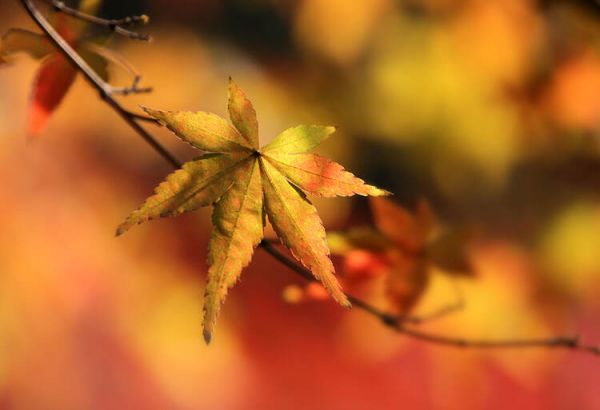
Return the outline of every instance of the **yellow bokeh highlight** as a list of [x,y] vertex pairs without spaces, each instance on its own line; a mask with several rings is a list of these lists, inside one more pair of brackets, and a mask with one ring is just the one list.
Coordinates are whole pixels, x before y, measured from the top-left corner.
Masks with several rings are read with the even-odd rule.
[[542,242],[541,255],[543,262],[553,281],[562,289],[579,298],[585,298],[591,301],[597,301],[600,294],[600,209],[596,204],[589,202],[577,202],[563,209],[550,225]]
[[371,35],[384,15],[390,8],[392,2],[388,0],[353,0],[351,4],[344,0],[302,0],[296,19],[295,33],[298,39],[306,48],[315,52],[337,64],[344,65],[355,62],[358,57],[363,53]]

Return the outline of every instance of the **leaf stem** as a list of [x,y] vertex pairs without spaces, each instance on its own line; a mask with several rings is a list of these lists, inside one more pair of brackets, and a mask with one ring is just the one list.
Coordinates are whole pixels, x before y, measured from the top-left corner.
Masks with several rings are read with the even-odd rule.
[[[500,349],[515,348],[561,348],[584,352],[600,356],[600,347],[581,344],[577,337],[561,337],[546,339],[488,340],[478,340],[448,337],[415,330],[406,326],[407,321],[403,317],[388,314],[365,301],[352,295],[346,295],[353,306],[380,320],[382,324],[404,335],[423,341],[435,344],[463,348]],[[135,121],[148,121],[149,119],[126,110],[113,96],[117,89],[103,81],[98,75],[83,59],[57,32],[36,7],[33,0],[20,0],[30,16],[42,30],[56,47],[76,69],[82,73],[90,84],[99,92],[101,99],[117,112],[126,123],[166,161],[175,168],[181,168],[181,163],[149,133]],[[315,281],[312,273],[282,253],[269,241],[263,240],[259,246],[272,257],[289,268],[307,281]],[[63,12],[93,23],[109,26],[118,32],[114,27],[132,23],[137,19],[105,20],[87,15],[66,7],[62,2],[51,0],[45,0],[50,2],[53,6]],[[129,92],[144,90],[137,88],[137,80],[131,88]],[[138,21],[146,22],[141,16]]]

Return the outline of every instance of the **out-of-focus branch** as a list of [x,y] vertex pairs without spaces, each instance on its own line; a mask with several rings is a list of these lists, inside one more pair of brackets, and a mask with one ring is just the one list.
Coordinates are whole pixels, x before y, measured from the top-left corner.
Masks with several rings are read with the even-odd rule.
[[[404,335],[427,342],[442,345],[465,348],[504,348],[533,348],[537,347],[569,349],[589,353],[600,356],[600,347],[581,344],[577,337],[561,337],[546,339],[500,340],[477,340],[447,337],[419,331],[406,326],[407,320],[400,316],[391,315],[382,311],[365,301],[352,295],[346,295],[353,306],[376,318],[384,325]],[[20,0],[22,4],[31,17],[53,43],[74,67],[85,76],[88,81],[99,93],[101,98],[121,116],[125,122],[174,168],[181,168],[181,163],[149,133],[136,122],[141,120],[150,121],[148,117],[138,115],[127,110],[113,97],[116,89],[102,80],[97,74],[65,40],[57,32],[37,8],[33,0]],[[312,273],[281,252],[269,241],[262,241],[260,247],[271,256],[308,281],[315,281]],[[66,13],[72,13],[72,9],[68,9],[60,2],[50,1],[53,6]],[[95,23],[101,20],[91,16],[76,14],[71,15]],[[111,26],[121,26],[113,22],[118,22],[123,24],[133,22],[127,19],[120,20],[112,20],[112,24],[96,23]]]
[[69,7],[62,1],[55,0],[43,0],[49,4],[56,10],[60,12],[83,21],[93,24],[106,27],[117,34],[121,35],[134,40],[150,41],[152,40],[151,36],[136,32],[123,27],[135,24],[147,24],[150,20],[148,16],[144,15],[136,16],[130,16],[120,19],[105,19],[79,11],[79,10]]
[[[450,337],[424,332],[407,326],[407,322],[403,317],[389,314],[378,309],[359,298],[346,294],[353,306],[377,318],[384,325],[400,333],[413,338],[435,344],[463,348],[495,349],[538,348],[558,348],[567,349],[589,353],[600,356],[600,346],[594,346],[581,344],[578,337],[560,337],[536,339],[482,340]],[[311,272],[291,260],[268,241],[263,241],[260,246],[270,255],[308,281],[316,281]]]

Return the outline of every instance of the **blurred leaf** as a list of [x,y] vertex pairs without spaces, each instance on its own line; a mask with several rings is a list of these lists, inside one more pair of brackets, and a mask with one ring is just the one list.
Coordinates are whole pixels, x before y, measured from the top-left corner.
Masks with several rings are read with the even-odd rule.
[[394,312],[401,314],[408,313],[420,298],[425,290],[429,279],[428,268],[426,260],[422,258],[416,257],[400,252],[392,252],[389,257],[390,259],[390,269],[386,277],[385,286],[385,293],[388,301]]
[[30,114],[28,130],[29,136],[38,136],[45,125],[48,119],[62,101],[75,79],[77,72],[67,60],[60,55],[54,55],[44,63],[37,74],[34,84],[31,100]]
[[448,273],[458,273],[463,274],[471,272],[472,268],[467,252],[467,246],[471,237],[469,233],[463,230],[451,230],[453,231],[444,232],[429,245],[427,249],[427,257],[430,262],[438,267]]
[[327,241],[330,249],[333,254],[344,255],[350,251],[357,249],[367,249],[376,252],[382,252],[389,248],[392,242],[378,231],[368,227],[357,227],[344,232],[329,232],[327,235]]
[[389,238],[395,242],[397,246],[404,247],[411,252],[418,252],[424,245],[428,239],[433,228],[435,218],[429,205],[426,201],[422,200],[418,203],[416,212],[414,215],[404,208],[395,204],[391,201],[383,198],[374,198],[370,200],[371,209],[376,227]]
[[7,58],[9,58],[14,54],[22,52],[27,54],[36,59],[40,59],[46,57],[54,50],[52,46],[45,36],[22,29],[9,29],[2,37],[0,40],[0,55],[4,60],[4,62],[8,62]]
[[399,314],[408,313],[420,299],[427,287],[432,266],[441,269],[447,273],[469,274],[473,270],[465,250],[471,237],[462,231],[442,230],[432,209],[427,201],[421,199],[413,212],[385,198],[370,198],[371,209],[376,229],[365,227],[352,229],[346,232],[333,232],[327,235],[333,253],[344,257],[344,285],[383,277],[383,293],[392,310]]

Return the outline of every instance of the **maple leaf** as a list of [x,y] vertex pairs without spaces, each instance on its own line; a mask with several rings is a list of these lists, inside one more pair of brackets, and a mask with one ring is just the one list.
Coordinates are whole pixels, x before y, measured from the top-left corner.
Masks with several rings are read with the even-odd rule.
[[[0,65],[9,63],[13,55],[19,53],[25,53],[36,60],[43,60],[35,79],[30,101],[29,120],[27,129],[30,136],[37,136],[42,131],[50,116],[60,104],[74,82],[78,72],[58,50],[54,48],[47,36],[26,30],[13,28],[8,30],[2,37],[0,43]],[[82,40],[86,26],[83,22],[70,19],[60,13],[53,17],[53,24],[58,33],[70,44],[103,80],[108,81],[107,57],[103,55],[100,48],[88,42]],[[79,10],[88,14],[92,13],[99,7],[100,1],[96,0],[85,0],[80,3]]]
[[324,228],[315,208],[307,198],[306,193],[322,196],[385,195],[389,192],[366,184],[333,161],[308,152],[334,133],[334,127],[316,126],[299,126],[286,130],[265,147],[259,148],[258,123],[255,110],[243,91],[230,79],[228,110],[232,124],[219,116],[203,112],[172,112],[144,108],[147,113],[165,125],[180,138],[194,147],[207,153],[187,163],[166,178],[138,210],[134,211],[117,230],[118,236],[134,225],[156,218],[176,215],[214,204],[212,220],[214,226],[209,245],[208,261],[209,267],[204,306],[203,332],[206,343],[210,341],[219,311],[228,291],[238,279],[243,268],[250,262],[254,249],[262,239],[266,215],[281,241],[291,252],[323,285],[334,300],[346,307],[351,307],[335,276]]

